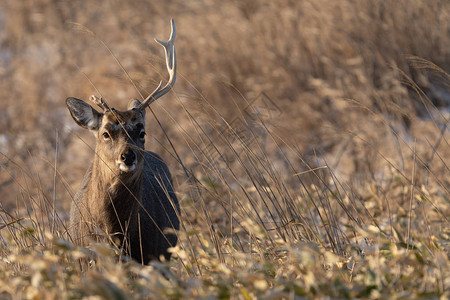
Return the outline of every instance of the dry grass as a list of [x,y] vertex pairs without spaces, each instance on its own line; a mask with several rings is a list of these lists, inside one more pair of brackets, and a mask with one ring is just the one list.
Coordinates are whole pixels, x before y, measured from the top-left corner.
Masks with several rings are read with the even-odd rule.
[[[108,1],[102,2],[41,0],[17,1],[0,2],[0,298],[80,298],[90,296],[118,299],[141,298],[205,298],[272,299],[302,297],[321,298],[447,298],[450,284],[449,249],[450,182],[449,107],[450,42],[448,38],[450,6],[447,1],[224,1]],[[76,127],[64,106],[64,98],[73,96],[84,99],[98,91],[115,107],[124,108],[128,100],[150,92],[161,78],[166,78],[162,51],[151,38],[166,38],[171,16],[177,23],[178,80],[174,91],[153,105],[148,120],[149,139],[147,148],[162,155],[172,170],[182,210],[182,228],[172,261],[144,267],[132,262],[117,263],[116,250],[100,243],[87,248],[73,247],[65,230],[70,202],[93,155],[94,138]],[[137,85],[137,91],[100,41],[105,41]],[[82,273],[77,265],[81,257],[91,262],[89,268]]]

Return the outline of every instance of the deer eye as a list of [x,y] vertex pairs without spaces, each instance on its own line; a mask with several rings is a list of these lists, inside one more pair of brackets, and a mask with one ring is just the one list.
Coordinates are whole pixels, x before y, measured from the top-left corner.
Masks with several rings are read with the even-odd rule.
[[141,131],[143,132],[140,132],[139,137],[140,139],[144,139],[146,134],[145,131]]
[[105,140],[108,139],[110,139],[110,136],[108,132],[104,132],[102,135]]

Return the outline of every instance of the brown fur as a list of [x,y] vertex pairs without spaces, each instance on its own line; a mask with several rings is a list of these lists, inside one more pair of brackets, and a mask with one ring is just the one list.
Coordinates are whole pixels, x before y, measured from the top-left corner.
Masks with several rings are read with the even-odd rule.
[[[141,262],[146,263],[152,258],[158,258],[161,254],[168,258],[167,248],[176,244],[176,235],[163,235],[163,230],[167,228],[179,229],[178,215],[178,203],[173,188],[169,170],[162,160],[155,154],[144,151],[144,140],[141,135],[145,127],[145,113],[135,108],[138,102],[131,103],[128,111],[113,110],[100,114],[83,101],[73,98],[68,98],[67,104],[74,120],[81,126],[92,130],[97,138],[94,161],[86,174],[82,184],[75,197],[71,207],[70,234],[76,244],[86,245],[89,240],[95,240],[107,238],[126,253]],[[135,155],[134,169],[128,170],[129,166],[123,162],[122,155],[130,155],[133,151]]]

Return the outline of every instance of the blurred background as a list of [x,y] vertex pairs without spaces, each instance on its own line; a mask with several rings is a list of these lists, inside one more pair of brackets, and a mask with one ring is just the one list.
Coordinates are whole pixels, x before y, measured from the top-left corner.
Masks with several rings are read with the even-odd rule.
[[[152,38],[166,40],[170,33],[170,19],[174,17],[177,27],[176,48],[178,60],[178,79],[172,91],[152,105],[147,122],[147,149],[159,153],[169,165],[182,200],[187,197],[192,178],[203,178],[210,188],[218,180],[245,185],[249,182],[245,161],[234,167],[240,152],[230,153],[230,146],[237,141],[239,149],[257,149],[294,191],[299,182],[292,180],[313,169],[330,168],[336,179],[363,197],[368,185],[383,185],[399,174],[410,174],[415,167],[417,185],[425,184],[432,191],[448,191],[450,180],[448,165],[450,155],[448,122],[450,102],[449,74],[450,68],[450,2],[445,0],[413,1],[344,0],[340,1],[314,0],[179,1],[175,0],[156,1],[134,0],[127,1],[3,0],[0,4],[0,196],[2,209],[20,211],[26,202],[52,198],[63,218],[68,211],[71,198],[93,157],[94,137],[74,124],[65,106],[65,99],[70,96],[86,100],[92,94],[99,96],[97,89],[110,105],[123,110],[130,99],[148,95],[161,80],[167,81],[163,50]],[[215,171],[217,159],[233,171],[229,178],[220,178]],[[307,184],[314,183],[313,177],[301,179]],[[109,51],[114,53],[127,75]]]

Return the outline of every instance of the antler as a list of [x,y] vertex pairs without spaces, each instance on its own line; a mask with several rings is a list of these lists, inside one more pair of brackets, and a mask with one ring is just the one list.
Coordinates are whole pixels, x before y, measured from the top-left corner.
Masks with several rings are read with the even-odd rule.
[[93,95],[91,95],[89,99],[92,102],[98,106],[103,109],[104,112],[108,111],[112,110],[103,98],[98,98],[97,96]]
[[176,69],[177,65],[176,58],[174,43],[176,32],[175,23],[173,19],[171,19],[171,34],[169,39],[167,42],[163,42],[157,39],[154,40],[165,48],[166,66],[169,73],[169,80],[165,86],[161,90],[162,82],[160,82],[158,86],[141,104],[138,109],[143,110],[154,101],[168,92],[173,86],[176,80]]

